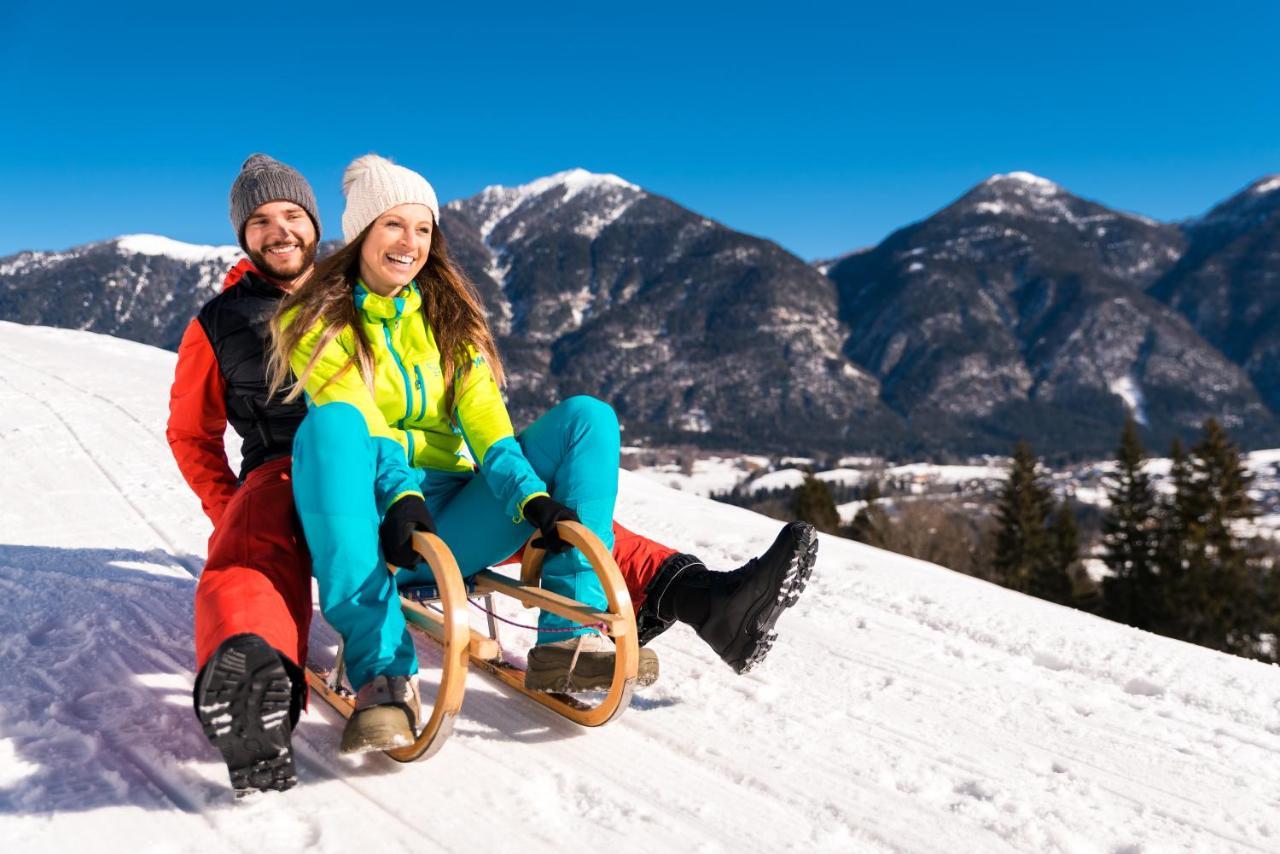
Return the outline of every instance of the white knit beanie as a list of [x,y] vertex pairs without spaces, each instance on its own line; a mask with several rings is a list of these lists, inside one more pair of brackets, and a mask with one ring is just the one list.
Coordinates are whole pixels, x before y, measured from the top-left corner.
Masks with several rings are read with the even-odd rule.
[[375,154],[368,154],[354,160],[345,170],[343,178],[343,191],[346,198],[346,205],[342,219],[344,238],[348,244],[353,240],[379,216],[397,205],[409,203],[426,205],[432,212],[435,222],[439,223],[439,208],[436,194],[429,182],[419,174]]

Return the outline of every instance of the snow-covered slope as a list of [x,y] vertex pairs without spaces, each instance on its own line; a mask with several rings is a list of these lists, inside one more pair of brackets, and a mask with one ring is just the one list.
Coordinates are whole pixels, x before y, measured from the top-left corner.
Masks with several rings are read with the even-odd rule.
[[[780,624],[780,644],[758,672],[737,678],[682,627],[658,640],[664,675],[620,720],[600,730],[580,730],[473,674],[456,732],[437,757],[405,767],[379,756],[349,762],[336,756],[340,719],[319,702],[306,714],[296,736],[301,786],[233,802],[223,769],[191,715],[191,598],[209,528],[173,466],[162,434],[173,354],[87,333],[0,323],[0,652],[7,695],[0,705],[0,846],[5,851],[451,851],[604,849],[623,851],[1278,851],[1280,841],[1280,670],[1131,630],[848,541],[824,538],[811,589]],[[623,474],[620,519],[720,566],[733,565],[768,545],[776,522]],[[333,640],[318,619],[314,646],[324,656]],[[423,649],[428,686],[437,656]]]

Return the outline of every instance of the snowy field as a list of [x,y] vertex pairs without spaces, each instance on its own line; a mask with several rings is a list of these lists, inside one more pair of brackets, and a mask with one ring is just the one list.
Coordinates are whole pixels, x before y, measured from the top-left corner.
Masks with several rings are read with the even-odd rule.
[[[781,637],[770,660],[748,677],[736,677],[682,627],[657,641],[664,674],[619,721],[598,730],[580,729],[473,674],[454,736],[433,759],[403,767],[379,755],[350,761],[336,755],[341,719],[318,702],[306,714],[295,737],[300,786],[233,801],[223,767],[192,716],[192,594],[209,527],[173,465],[163,435],[173,354],[92,334],[0,323],[0,653],[8,696],[0,708],[0,852],[178,852],[615,851],[1171,852],[1280,851],[1280,670],[1121,627],[932,566],[837,539],[823,539],[812,585],[779,625]],[[769,544],[777,523],[624,473],[619,515],[624,522],[725,568]],[[424,647],[424,679],[430,685],[436,655]],[[315,646],[323,655],[332,636],[318,627]]]

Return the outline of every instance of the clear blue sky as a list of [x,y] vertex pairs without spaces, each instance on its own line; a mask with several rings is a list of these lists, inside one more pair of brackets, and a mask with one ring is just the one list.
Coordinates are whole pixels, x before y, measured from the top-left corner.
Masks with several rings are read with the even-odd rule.
[[55,249],[126,233],[154,232],[193,242],[233,243],[227,216],[227,189],[244,157],[262,150],[299,167],[316,187],[328,236],[339,234],[341,168],[353,157],[374,150],[423,171],[445,200],[470,195],[491,183],[517,184],[574,166],[617,174],[734,228],[771,238],[809,260],[865,246],[934,211],[992,173],[1028,169],[1104,203],[1166,220],[1196,215],[1264,173],[1280,172],[1280,3],[1213,2],[932,3],[685,2],[502,4],[466,13],[435,3],[218,3],[196,12],[181,4],[6,2],[0,5],[0,256],[26,248]]

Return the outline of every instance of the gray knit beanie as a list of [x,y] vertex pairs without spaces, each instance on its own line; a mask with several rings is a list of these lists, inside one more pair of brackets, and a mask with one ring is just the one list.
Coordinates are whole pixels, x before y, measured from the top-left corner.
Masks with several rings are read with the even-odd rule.
[[343,176],[343,191],[347,201],[342,220],[345,242],[350,243],[371,223],[388,210],[401,204],[411,203],[422,204],[431,210],[435,224],[439,223],[439,207],[436,194],[429,182],[418,173],[375,154],[369,154],[358,158],[348,165]]
[[301,174],[291,167],[264,154],[255,153],[245,161],[239,174],[233,184],[230,195],[230,218],[241,247],[247,251],[244,242],[244,230],[246,222],[255,209],[271,201],[288,201],[297,204],[307,212],[315,227],[318,241],[320,233],[320,223],[315,199],[311,186]]

